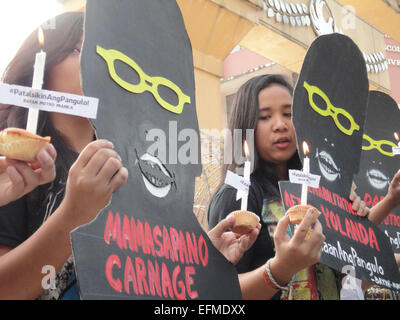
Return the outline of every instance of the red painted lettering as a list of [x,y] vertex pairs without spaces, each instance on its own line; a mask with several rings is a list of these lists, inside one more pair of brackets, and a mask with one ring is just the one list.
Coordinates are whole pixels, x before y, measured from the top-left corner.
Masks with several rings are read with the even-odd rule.
[[338,227],[335,214],[331,211],[330,212],[330,218],[331,224],[335,231],[338,231]]
[[[144,293],[149,294],[149,291],[148,286],[146,280],[146,270],[145,265],[143,261],[140,257],[136,257],[135,259],[136,273],[137,277],[137,281],[139,293],[143,295]],[[144,288],[144,292],[143,290]]]
[[179,255],[180,261],[183,265],[184,263],[188,264],[189,263],[188,258],[188,253],[187,251],[185,239],[182,231],[179,231]]
[[116,255],[111,255],[107,260],[106,264],[105,271],[106,278],[109,284],[115,291],[120,292],[122,291],[122,283],[120,279],[116,279],[113,277],[112,270],[114,265],[115,265],[119,268],[121,268],[121,263],[119,257]]
[[[133,238],[131,234],[131,229],[128,217],[125,215],[123,219],[122,234],[123,248],[126,249],[127,249],[128,246],[127,243],[128,242],[130,250],[134,251],[136,243],[133,240],[134,236]],[[137,251],[137,246],[136,249]]]
[[369,241],[369,239],[368,234],[366,230],[362,224],[357,224],[359,225],[360,235],[360,242],[364,244],[365,245],[367,245]]
[[162,265],[161,277],[162,281],[162,290],[164,298],[174,298],[173,293],[173,291],[170,277],[166,266],[163,262]]
[[150,291],[151,295],[154,296],[157,292],[157,295],[161,297],[161,288],[159,272],[159,266],[156,260],[155,263],[155,268],[150,260],[148,260],[148,279]]
[[[178,282],[178,275],[180,274],[181,270],[180,266],[178,265],[174,268],[173,272],[172,277],[173,290],[176,298],[177,298],[180,300],[186,299],[185,298],[185,286],[183,282],[184,281],[179,280]],[[180,290],[178,290],[177,286],[178,286]]]
[[175,261],[170,240],[169,233],[165,226],[163,228],[163,237],[164,251],[164,255],[166,259],[170,259],[168,258],[171,257],[171,261]]
[[198,241],[199,242],[198,244],[200,260],[202,264],[204,267],[208,265],[208,248],[205,240],[203,236],[201,234]]
[[329,209],[327,208],[323,208],[325,207],[321,205],[321,210],[325,219],[325,221],[329,229],[331,229],[331,227],[329,223]]
[[146,252],[151,253],[154,258],[155,253],[153,240],[152,233],[149,223],[146,220],[145,224],[145,228],[144,233]]
[[356,241],[358,240],[355,237],[355,236],[352,231],[353,230],[351,224],[352,221],[348,219],[345,219],[345,225],[347,233],[347,237]]
[[373,230],[371,229],[373,228],[369,228],[369,239],[370,247],[373,248],[374,248],[374,245],[377,251],[380,251],[377,241],[376,236]]
[[185,281],[188,295],[191,299],[195,299],[198,298],[198,294],[196,290],[192,290],[191,287],[194,283],[194,281],[192,275],[195,275],[195,268],[192,266],[187,266],[185,269]]
[[137,236],[136,225],[135,221],[133,217],[131,217],[131,239],[133,251],[138,252],[137,240]]
[[193,263],[193,259],[196,264],[199,264],[198,252],[197,248],[197,244],[195,236],[194,232],[193,234],[192,232],[193,242],[190,236],[189,232],[187,232],[186,235],[186,239],[188,250],[190,263]]
[[163,257],[164,255],[162,242],[159,239],[160,236],[162,235],[161,230],[159,227],[159,226],[156,225],[153,230],[153,234],[154,240],[156,244],[159,248],[160,249],[156,250],[156,255],[159,257]]
[[109,245],[110,243],[110,238],[111,236],[114,241],[116,241],[119,248],[122,249],[121,225],[120,217],[118,213],[116,213],[115,220],[113,218],[113,214],[110,210],[109,212],[104,233],[104,239],[105,243]]
[[366,193],[365,193],[363,202],[364,201],[366,205],[366,206],[370,207],[371,206],[372,198],[370,194]]
[[137,220],[136,227],[136,235],[137,245],[138,247],[142,247],[142,252],[145,254],[149,254],[148,249],[146,245],[144,233],[143,225],[141,221],[139,220]]
[[134,292],[137,296],[138,292],[138,290],[135,272],[133,267],[132,262],[129,256],[128,256],[126,260],[126,262],[124,270],[124,288],[126,293],[129,294],[130,292],[130,283],[132,283]]
[[[343,236],[347,236],[347,233],[342,230],[342,228],[340,218],[338,214],[336,214],[336,219],[338,226],[338,228],[340,232]],[[347,218],[344,219],[347,220]]]
[[294,202],[293,204],[292,201],[287,191],[285,191],[284,194],[284,199],[286,208],[290,208],[290,207],[294,206]]
[[170,230],[170,234],[172,249],[174,256],[174,260],[177,261],[179,260],[178,256],[179,246],[179,236],[177,231],[175,228],[171,227]]

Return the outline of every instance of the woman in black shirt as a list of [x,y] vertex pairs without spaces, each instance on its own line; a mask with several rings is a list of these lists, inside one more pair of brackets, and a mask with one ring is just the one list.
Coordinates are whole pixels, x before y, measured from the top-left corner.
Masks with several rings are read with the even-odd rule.
[[[317,214],[313,210],[309,210],[299,229],[291,239],[287,233],[289,221],[288,217],[284,215],[279,193],[278,180],[288,180],[288,170],[294,168],[299,169],[301,165],[297,151],[295,132],[291,119],[292,88],[284,78],[278,75],[262,75],[249,80],[238,90],[234,104],[229,129],[233,132],[238,129],[242,131],[242,140],[234,141],[237,150],[237,146],[242,147],[247,130],[254,130],[255,143],[254,154],[254,166],[248,198],[248,210],[259,215],[262,227],[258,238],[252,248],[247,251],[237,266],[243,297],[251,299],[264,299],[279,298],[278,290],[282,288],[287,299],[292,292],[288,286],[292,278],[296,273],[317,263],[319,259],[324,238],[321,225],[318,221],[313,225],[314,231],[309,239],[305,241],[305,235],[312,222],[312,215]],[[240,209],[240,201],[236,201],[236,190],[227,185],[222,185],[216,193],[210,204],[208,215],[210,228],[227,216],[232,211]],[[313,291],[309,290],[305,293],[312,298],[317,297],[316,281],[314,272],[306,272],[303,278],[307,289],[310,284],[314,286]],[[223,180],[228,169],[234,172],[241,165],[235,162],[224,166],[223,171]],[[294,283],[291,288],[300,284]]]

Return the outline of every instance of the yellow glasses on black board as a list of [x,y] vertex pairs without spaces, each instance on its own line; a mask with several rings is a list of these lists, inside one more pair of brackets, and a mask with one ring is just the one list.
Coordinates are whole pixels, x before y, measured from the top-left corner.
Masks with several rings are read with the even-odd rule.
[[[146,91],[150,92],[154,97],[161,107],[169,111],[177,114],[181,114],[183,110],[183,106],[187,103],[190,104],[191,100],[189,96],[183,93],[181,89],[173,82],[163,77],[152,77],[146,74],[139,66],[136,62],[124,54],[117,50],[111,49],[108,50],[103,48],[98,45],[96,52],[106,61],[111,78],[123,88],[128,91],[134,93],[142,93]],[[130,83],[122,79],[116,72],[114,64],[115,60],[120,60],[135,70],[139,78],[139,84],[134,84]],[[172,90],[178,96],[178,105],[173,105],[160,96],[159,91],[159,86],[164,86]]]
[[[367,150],[377,149],[381,154],[392,157],[395,156],[393,152],[393,147],[397,147],[398,146],[394,143],[390,141],[386,140],[375,140],[368,136],[369,135],[363,134],[363,139],[367,141],[370,144],[367,146],[362,146],[362,150],[369,151]],[[385,146],[389,146],[388,150],[392,150],[390,151],[384,150],[383,147]]]
[[[354,131],[360,130],[360,126],[356,123],[354,119],[350,113],[344,109],[333,106],[328,97],[322,90],[317,87],[304,82],[304,88],[307,90],[309,98],[309,103],[313,110],[319,114],[325,117],[329,116],[333,118],[335,124],[338,129],[345,134],[351,136]],[[325,103],[324,108],[319,106],[314,102],[313,97],[314,94],[318,95]],[[343,118],[345,118],[347,123],[344,124]],[[339,121],[339,115],[342,116]]]

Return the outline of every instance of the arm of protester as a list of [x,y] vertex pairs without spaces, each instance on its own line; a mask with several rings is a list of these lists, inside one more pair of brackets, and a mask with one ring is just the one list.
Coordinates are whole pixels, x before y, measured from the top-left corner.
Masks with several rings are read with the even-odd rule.
[[40,185],[48,183],[55,179],[56,172],[54,163],[57,153],[53,146],[50,144],[38,152],[37,157],[37,163],[30,165],[24,162],[10,159],[3,157],[0,158],[0,206],[3,206],[22,197],[36,188]]
[[70,236],[70,232],[77,227],[94,219],[100,210],[108,204],[113,193],[123,185],[127,179],[128,174],[127,169],[123,167],[119,155],[114,151],[111,143],[105,140],[97,140],[87,145],[70,169],[66,187],[66,194],[61,204],[39,229],[27,240],[14,249],[0,246],[0,299],[35,299],[44,289],[42,284],[43,278],[47,275],[42,273],[42,267],[47,266],[52,266],[57,274],[72,252]]
[[352,186],[349,198],[352,202],[352,209],[357,212],[357,215],[362,216],[368,216],[370,211],[370,210],[366,205],[364,201],[362,201],[355,191],[356,187],[356,186],[353,182],[353,186]]
[[254,243],[258,235],[261,228],[261,223],[249,233],[240,236],[230,231],[226,231],[234,226],[235,218],[232,214],[225,219],[221,220],[215,227],[208,232],[208,235],[213,244],[225,257],[230,262],[235,265],[241,258],[246,250],[248,250]]
[[[284,216],[279,222],[275,231],[274,240],[276,251],[275,257],[270,260],[270,271],[273,278],[280,286],[287,286],[294,274],[301,270],[318,262],[320,258],[322,246],[325,238],[322,232],[322,226],[318,220],[313,224],[315,220],[314,214],[318,214],[313,209],[309,209],[305,217],[292,238],[285,234],[289,224],[289,216]],[[239,279],[241,287],[243,299],[270,299],[279,290],[266,281],[266,263],[264,265],[252,271],[239,275]],[[311,225],[313,227],[313,231],[308,239],[305,239]]]
[[388,191],[385,197],[370,209],[370,213],[368,217],[370,221],[377,225],[381,224],[389,213],[395,208],[400,205],[400,169],[394,176],[389,186]]

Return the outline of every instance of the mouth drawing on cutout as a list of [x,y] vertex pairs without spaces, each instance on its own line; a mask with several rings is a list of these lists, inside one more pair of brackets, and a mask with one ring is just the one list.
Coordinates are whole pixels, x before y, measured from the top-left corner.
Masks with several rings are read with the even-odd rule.
[[147,153],[145,153],[139,158],[137,154],[138,165],[141,172],[144,183],[148,191],[153,195],[159,198],[163,198],[168,195],[171,188],[172,184],[176,185],[174,176],[170,174],[160,160],[153,156]]
[[369,169],[366,174],[368,181],[374,188],[378,189],[382,189],[388,186],[390,182],[389,183],[389,178],[380,171],[376,169]]
[[327,180],[332,182],[333,181],[340,177],[340,171],[331,155],[325,151],[318,152],[317,148],[316,157],[318,160],[319,167],[322,174]]

